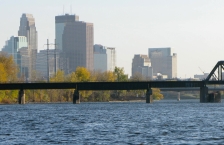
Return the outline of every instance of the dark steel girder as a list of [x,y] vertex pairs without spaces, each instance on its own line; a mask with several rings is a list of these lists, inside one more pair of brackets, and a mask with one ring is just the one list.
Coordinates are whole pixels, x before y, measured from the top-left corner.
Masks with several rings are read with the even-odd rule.
[[[222,81],[222,70],[224,69],[223,64],[224,66],[224,61],[218,61],[217,63],[212,70],[205,80],[206,81],[206,85],[208,81],[212,79],[211,76],[212,78],[212,76],[216,78],[216,81]],[[218,68],[218,76],[216,76],[215,72]]]
[[82,82],[70,83],[71,82],[64,83],[8,83],[0,84],[0,90],[16,90],[25,89],[23,90],[30,89],[69,89],[88,90],[141,90],[151,88],[170,88],[189,87],[200,87],[205,85],[204,82],[200,81],[143,81],[139,82]]

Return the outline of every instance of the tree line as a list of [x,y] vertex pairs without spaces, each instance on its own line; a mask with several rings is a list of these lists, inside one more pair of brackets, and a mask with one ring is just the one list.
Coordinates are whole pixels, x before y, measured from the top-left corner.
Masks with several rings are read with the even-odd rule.
[[[135,74],[130,80],[125,73],[123,68],[115,67],[114,71],[107,71],[103,72],[99,71],[90,71],[83,67],[77,67],[75,71],[67,75],[64,74],[64,71],[58,70],[55,75],[51,76],[49,80],[51,82],[112,82],[137,81],[141,81],[146,79],[140,74]],[[101,91],[80,91],[81,101],[82,102],[90,101],[93,102],[97,101],[101,102],[110,101],[119,101],[139,99],[144,99],[145,93],[146,95],[146,90],[115,90],[107,91],[103,90]],[[47,90],[25,90],[26,102],[71,102],[73,98],[74,89],[60,89],[58,90],[51,89]],[[19,82],[25,82],[24,76],[20,77],[16,77],[19,70],[14,61],[12,56],[8,56],[5,54],[0,53],[0,83]],[[18,90],[5,90],[0,92],[0,103],[16,103],[18,96]],[[32,71],[32,76],[30,80],[32,82],[46,82],[36,71]],[[153,99],[158,100],[163,99],[163,95],[161,94],[159,89],[153,89]]]

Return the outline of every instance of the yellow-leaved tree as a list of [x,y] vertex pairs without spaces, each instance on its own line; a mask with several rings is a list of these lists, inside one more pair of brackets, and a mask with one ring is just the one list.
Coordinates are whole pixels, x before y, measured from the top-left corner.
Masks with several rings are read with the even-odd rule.
[[17,80],[17,75],[18,69],[14,61],[12,56],[8,56],[8,55],[4,53],[0,53],[0,62],[3,66],[5,70],[7,79],[7,81],[13,82]]
[[[50,89],[52,90],[48,90],[48,95],[50,99],[51,102],[56,102],[60,101],[58,102],[62,102],[64,101],[64,97],[63,95],[65,94],[65,90],[57,89],[58,90],[54,90]],[[64,82],[65,80],[65,78],[64,71],[60,70],[58,70],[54,76],[50,78],[50,82]]]
[[[86,68],[82,67],[77,67],[75,72],[76,78],[78,82],[88,82],[90,79],[90,73]],[[80,92],[81,98],[82,101],[86,101],[88,100],[90,95],[91,95],[92,91],[82,91]]]
[[[0,83],[13,82],[15,82],[17,79],[17,74],[18,70],[16,65],[13,59],[13,57],[8,55],[4,53],[0,53]],[[12,103],[17,101],[18,90],[13,90],[11,91],[0,91],[0,103]]]
[[152,88],[152,93],[153,91],[152,96],[154,100],[160,100],[164,98],[163,96],[164,95],[160,93],[160,89],[156,88]]
[[7,81],[7,74],[3,63],[0,63],[0,83],[3,83]]
[[77,81],[82,82],[86,82],[90,80],[90,73],[86,68],[82,67],[77,67],[75,72],[77,80]]
[[[97,71],[99,72],[95,72],[94,75],[95,80],[99,82],[114,82],[116,80],[116,76],[113,72],[109,71],[101,72]],[[110,101],[110,95],[111,91],[103,90],[99,90],[101,91],[94,91],[91,98],[91,101]]]

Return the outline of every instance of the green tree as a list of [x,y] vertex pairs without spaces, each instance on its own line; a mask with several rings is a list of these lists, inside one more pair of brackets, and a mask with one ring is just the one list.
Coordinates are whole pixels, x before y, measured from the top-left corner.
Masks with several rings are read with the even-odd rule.
[[116,79],[118,82],[127,81],[128,81],[128,75],[126,74],[124,74],[124,68],[115,67],[114,71],[115,77],[116,75]]
[[136,73],[132,76],[130,80],[133,81],[144,81],[144,76],[140,73],[138,72]]
[[[119,82],[123,82],[128,81],[128,76],[126,73],[125,75],[124,68],[115,67],[114,72],[114,73],[116,77],[116,81]],[[125,90],[121,90],[113,92],[113,94],[116,94],[117,98],[118,99],[122,100],[126,97],[127,91]]]

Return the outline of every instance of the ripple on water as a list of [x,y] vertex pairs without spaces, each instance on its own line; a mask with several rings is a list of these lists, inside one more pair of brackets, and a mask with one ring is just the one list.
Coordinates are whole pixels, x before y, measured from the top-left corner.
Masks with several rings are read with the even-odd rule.
[[66,104],[37,104],[15,105],[0,105],[0,119],[1,123],[0,130],[0,144],[156,144],[222,144],[224,139],[224,124],[222,116],[224,115],[224,103],[205,104],[201,104],[196,101],[179,101],[156,101],[152,104],[140,103],[142,102],[134,103],[81,103],[80,105]]

